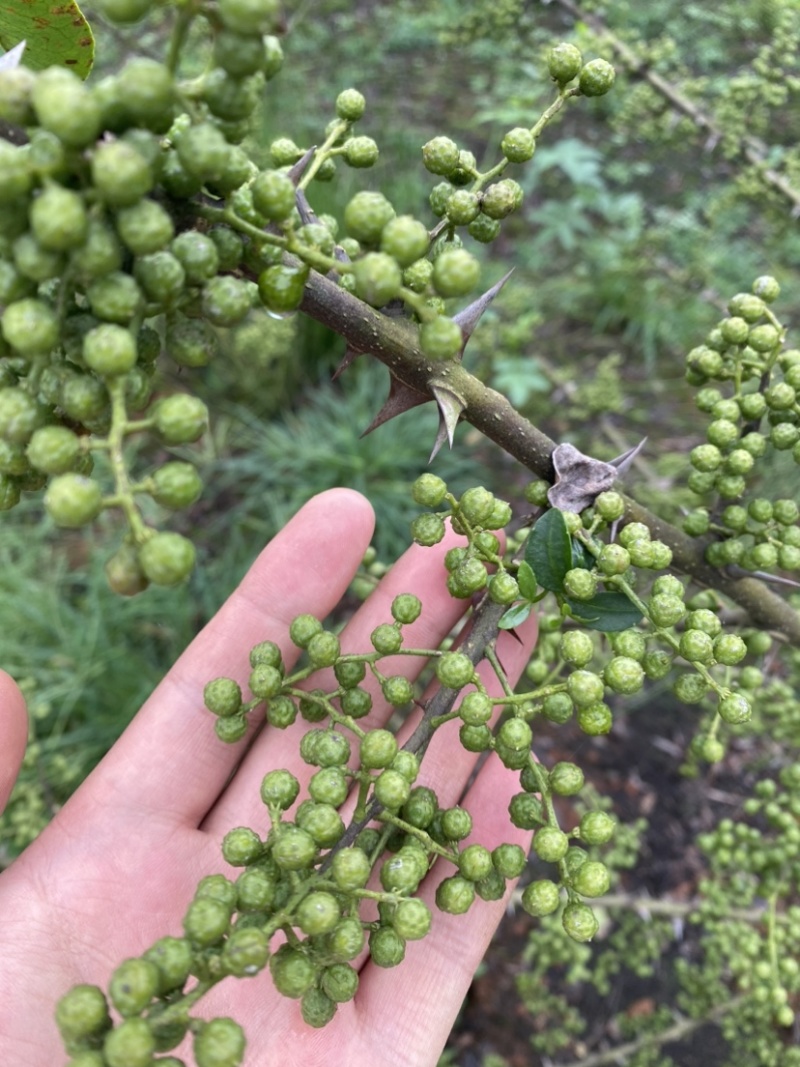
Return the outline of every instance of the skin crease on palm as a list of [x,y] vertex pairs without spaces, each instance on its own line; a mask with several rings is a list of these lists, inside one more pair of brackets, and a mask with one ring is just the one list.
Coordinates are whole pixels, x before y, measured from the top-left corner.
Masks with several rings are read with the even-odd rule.
[[[251,826],[264,835],[269,826],[258,787],[266,770],[287,766],[305,786],[313,771],[297,754],[303,722],[285,731],[268,730],[228,747],[215,738],[212,716],[202,708],[202,686],[213,677],[226,674],[246,686],[249,647],[267,638],[279,643],[289,666],[297,655],[288,638],[288,623],[301,611],[323,618],[338,603],[370,542],[374,521],[370,504],[353,490],[335,489],[312,499],[262,552],[237,590],[187,649],[114,747],[39,837],[0,877],[0,1048],[7,1067],[51,1067],[68,1061],[52,1016],[56,1000],[76,983],[94,983],[106,990],[113,968],[167,934],[181,936],[181,918],[200,878],[211,873],[238,874],[221,860],[220,841],[230,827]],[[203,1017],[229,1015],[243,1024],[248,1037],[247,1066],[434,1067],[477,967],[508,902],[475,902],[467,916],[444,915],[432,903],[437,883],[454,870],[436,865],[419,891],[433,911],[432,931],[423,940],[409,943],[403,964],[384,970],[361,958],[359,991],[323,1030],[310,1029],[301,1019],[299,1003],[276,994],[267,970],[252,979],[225,979],[194,1010]],[[464,541],[449,533],[435,549],[411,546],[349,623],[341,638],[344,652],[368,650],[371,629],[390,618],[390,600],[401,592],[415,592],[424,603],[421,618],[405,629],[407,647],[435,647],[464,613],[465,605],[446,594],[442,559],[447,548]],[[504,841],[529,846],[529,835],[509,825],[506,804],[519,787],[518,777],[493,758],[486,761],[463,802],[474,818],[473,839],[491,848]],[[436,731],[417,782],[434,788],[443,807],[459,802],[476,758],[458,746],[456,722]],[[27,727],[23,698],[13,680],[0,671],[0,804],[5,804],[22,759]],[[501,633],[497,652],[510,678],[517,680],[536,638],[533,618],[514,636]],[[415,677],[421,657],[395,657],[388,670]],[[389,710],[377,700],[366,725],[385,725]],[[172,1052],[194,1063],[188,1041]],[[414,726],[410,720],[401,733],[401,742]]]

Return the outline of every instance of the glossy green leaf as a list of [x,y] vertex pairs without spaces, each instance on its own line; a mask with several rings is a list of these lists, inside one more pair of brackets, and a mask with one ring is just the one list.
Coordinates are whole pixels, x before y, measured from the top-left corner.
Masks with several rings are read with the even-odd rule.
[[532,609],[532,604],[526,600],[510,607],[501,618],[498,624],[499,629],[509,630],[521,625],[529,616]]
[[591,629],[603,632],[618,632],[637,625],[642,619],[641,611],[622,593],[609,591],[598,593],[592,600],[580,602],[569,598],[565,598],[573,615]]
[[85,17],[74,0],[1,0],[0,5],[0,46],[7,51],[22,41],[27,42],[23,59],[24,65],[36,70],[55,65],[67,66],[82,78],[86,78],[93,64],[95,43],[91,29]]
[[556,509],[546,511],[537,521],[528,539],[525,550],[525,559],[532,568],[541,587],[549,591],[558,592],[562,590],[564,576],[573,565],[572,556],[571,538],[562,512]]
[[517,580],[520,592],[523,597],[528,600],[533,600],[537,593],[538,588],[538,584],[533,570],[528,562],[523,560],[520,564],[517,573]]

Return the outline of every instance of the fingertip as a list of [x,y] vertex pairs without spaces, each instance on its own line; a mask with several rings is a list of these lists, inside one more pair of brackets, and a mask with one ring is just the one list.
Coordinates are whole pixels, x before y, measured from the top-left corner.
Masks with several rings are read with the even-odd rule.
[[19,687],[9,675],[0,670],[0,751],[3,755],[0,759],[0,813],[4,809],[19,773],[26,745],[28,729],[28,720],[25,702]]

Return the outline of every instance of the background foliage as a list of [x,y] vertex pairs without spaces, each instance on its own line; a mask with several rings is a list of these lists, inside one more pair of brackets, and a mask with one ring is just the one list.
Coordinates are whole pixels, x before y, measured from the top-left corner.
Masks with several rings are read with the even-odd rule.
[[[518,178],[526,191],[524,208],[486,253],[484,278],[492,283],[512,264],[516,272],[469,347],[471,367],[551,436],[610,458],[647,433],[651,442],[633,473],[638,498],[674,520],[693,502],[672,484],[701,435],[684,376],[685,353],[717,322],[727,297],[759,274],[776,274],[788,295],[797,291],[800,244],[791,204],[765,173],[769,170],[799,188],[800,10],[792,0],[728,0],[716,5],[589,0],[584,4],[502,1],[321,2],[298,9],[285,44],[287,63],[262,112],[259,146],[282,134],[311,145],[337,91],[355,84],[369,96],[363,132],[379,139],[383,156],[369,180],[403,210],[424,216],[431,181],[419,165],[419,145],[441,131],[478,154],[494,153],[504,131],[539,114],[548,92],[544,53],[554,39],[569,40],[618,64],[615,92],[561,117]],[[120,732],[162,673],[239,579],[254,553],[306,498],[333,484],[365,491],[378,511],[378,560],[389,561],[401,550],[411,516],[406,487],[426,462],[418,442],[432,439],[432,411],[418,410],[360,440],[386,390],[385,372],[361,360],[339,381],[329,379],[343,353],[340,340],[313,322],[254,313],[243,329],[225,339],[227,359],[204,371],[184,371],[217,416],[198,457],[208,490],[188,517],[202,562],[195,578],[178,592],[150,590],[141,598],[123,602],[107,591],[96,547],[103,529],[57,539],[33,502],[5,518],[0,546],[0,660],[21,681],[30,702],[32,739],[22,777],[0,826],[0,858],[7,861],[34,837]],[[505,1005],[476,982],[477,1030],[468,1022],[454,1033],[451,1062],[512,1063],[514,1056],[553,1056],[565,1047],[573,1058],[603,1042],[608,996],[620,1009],[608,1032],[632,1041],[691,1012],[690,994],[713,1014],[715,988],[706,967],[731,930],[677,939],[669,914],[648,922],[630,912],[590,949],[551,935],[546,922],[520,952],[527,926],[511,926],[522,1025],[503,1043]],[[776,773],[797,754],[797,707],[791,679],[774,677],[762,708],[781,750],[741,737],[713,782],[719,798],[700,797],[691,761],[681,762],[691,731],[690,719],[656,688],[626,713],[619,742],[544,738],[545,747],[586,745],[604,792],[632,823],[610,865],[637,872],[620,883],[628,891],[695,893],[703,864],[696,838],[762,772]],[[455,453],[438,455],[433,467],[456,491],[485,479],[518,504],[522,477],[493,449],[462,428]],[[737,1034],[738,1050],[716,1028],[707,1039],[677,1033],[671,1057],[645,1044],[631,1052],[630,1065],[689,1064],[700,1040],[705,1063],[752,1064],[755,1053]],[[124,57],[127,35],[106,25],[84,4],[97,32],[99,63],[111,69]],[[315,207],[338,213],[362,184],[362,174],[350,171],[320,190]],[[782,479],[786,496],[797,495],[796,467],[776,464],[764,477]],[[497,988],[507,947],[503,937],[487,965]],[[156,54],[163,29],[155,19],[138,44]],[[677,98],[703,110],[705,127],[676,106]],[[670,101],[646,75],[660,77],[680,95]],[[618,42],[643,64],[626,72]],[[794,1063],[776,1044],[767,1063]],[[632,786],[619,769],[637,767]],[[637,818],[652,815],[650,831]]]

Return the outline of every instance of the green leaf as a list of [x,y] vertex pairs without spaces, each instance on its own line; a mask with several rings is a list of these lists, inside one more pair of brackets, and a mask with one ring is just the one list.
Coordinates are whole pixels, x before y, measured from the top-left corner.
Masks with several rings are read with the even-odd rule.
[[572,539],[571,552],[572,550],[572,567],[590,570],[595,566],[595,559],[589,552],[582,543],[575,539]]
[[603,632],[618,632],[637,625],[643,617],[637,607],[621,592],[599,592],[592,600],[581,602],[565,597],[573,616],[585,623],[587,628]]
[[572,566],[572,555],[571,538],[562,512],[557,509],[551,509],[544,513],[534,526],[526,544],[525,559],[532,568],[540,586],[549,591],[558,592],[562,590],[564,576]]
[[525,599],[532,600],[537,595],[538,584],[533,570],[528,562],[523,560],[520,564],[517,573],[517,580],[520,592]]
[[25,0],[15,3],[7,2],[0,6],[0,46],[7,51],[21,41],[26,41],[24,64],[36,71],[54,65],[66,66],[85,79],[92,67],[94,56],[94,38],[87,20],[74,0],[66,0],[62,3],[52,0]]
[[532,604],[527,600],[514,605],[507,610],[501,618],[498,624],[498,627],[505,630],[512,629],[520,625],[527,619],[531,612],[532,608]]

